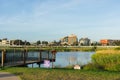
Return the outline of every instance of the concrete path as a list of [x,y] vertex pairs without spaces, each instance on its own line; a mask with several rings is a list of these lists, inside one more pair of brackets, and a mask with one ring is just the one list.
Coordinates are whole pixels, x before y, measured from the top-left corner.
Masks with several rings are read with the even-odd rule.
[[17,76],[16,76],[13,74],[11,74],[7,72],[0,72],[0,80],[22,80]]

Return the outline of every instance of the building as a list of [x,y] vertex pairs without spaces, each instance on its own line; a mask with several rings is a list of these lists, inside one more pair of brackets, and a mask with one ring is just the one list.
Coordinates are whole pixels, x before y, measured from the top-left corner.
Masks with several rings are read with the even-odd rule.
[[65,37],[60,39],[61,44],[64,45],[68,45],[68,36]]
[[71,45],[76,45],[78,41],[78,39],[76,35],[72,34],[68,36],[68,44]]
[[104,39],[100,40],[101,45],[104,46],[120,46],[120,40],[116,40],[108,39]]
[[90,39],[86,38],[81,38],[79,41],[79,46],[89,46],[90,44]]
[[78,42],[77,36],[73,34],[70,35],[65,37],[61,39],[60,40],[62,45],[67,45],[72,46],[77,44]]
[[1,40],[0,45],[5,46],[9,46],[10,44],[9,40],[6,39],[8,38],[5,38]]

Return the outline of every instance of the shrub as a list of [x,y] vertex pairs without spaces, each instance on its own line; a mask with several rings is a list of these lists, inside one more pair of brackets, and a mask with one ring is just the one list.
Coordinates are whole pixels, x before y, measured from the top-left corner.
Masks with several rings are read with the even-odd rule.
[[97,64],[95,65],[100,66],[105,70],[114,71],[120,71],[120,51],[116,50],[103,50],[101,51],[97,51],[95,55],[94,53],[92,56],[92,60],[93,64]]
[[120,50],[120,47],[116,47],[118,48],[115,48],[115,50]]
[[88,64],[84,66],[83,65],[83,70],[98,70],[102,69],[102,67],[92,63],[90,63]]

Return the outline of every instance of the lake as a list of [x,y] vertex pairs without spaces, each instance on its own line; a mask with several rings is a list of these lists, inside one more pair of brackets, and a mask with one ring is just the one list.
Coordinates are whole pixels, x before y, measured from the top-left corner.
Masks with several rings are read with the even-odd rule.
[[[79,64],[80,65],[84,65],[90,62],[91,62],[91,58],[92,54],[96,53],[94,52],[57,52],[56,57],[56,61],[54,62],[54,66],[60,68],[61,68],[71,65]],[[36,64],[33,65],[34,67],[38,67],[38,65]],[[44,67],[43,63],[42,65],[41,63],[41,67]],[[32,65],[27,65],[29,66],[27,67],[32,67]],[[50,64],[50,68],[52,66],[51,62]]]

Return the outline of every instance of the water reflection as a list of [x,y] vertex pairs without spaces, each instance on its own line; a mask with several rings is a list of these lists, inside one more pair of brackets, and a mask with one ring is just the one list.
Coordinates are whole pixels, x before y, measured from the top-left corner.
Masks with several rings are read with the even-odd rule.
[[[54,62],[54,66],[57,67],[65,67],[71,65],[79,64],[80,65],[84,65],[90,62],[91,60],[91,55],[95,53],[93,52],[57,52],[56,57],[56,61]],[[34,64],[34,67],[38,67],[38,65],[36,64]],[[41,67],[44,67],[43,63],[42,65],[41,63]],[[29,65],[30,68],[32,65]],[[52,65],[51,63],[50,65]]]
[[56,56],[56,62],[53,64],[58,65],[62,67],[65,67],[69,65],[73,65],[78,64],[82,65],[86,64],[91,61],[91,55],[95,52],[58,52]]
[[[80,65],[84,65],[91,61],[91,55],[95,53],[93,52],[57,52],[56,57],[56,61],[54,62],[54,66],[57,67],[65,67],[71,65],[79,64]],[[31,57],[36,57],[37,59],[38,55],[39,57],[38,52],[29,52],[28,56]],[[33,65],[35,67],[40,67],[36,64]],[[48,55],[45,54],[41,57],[45,57]],[[44,67],[43,63],[42,65],[41,63],[41,67]],[[29,66],[27,67],[32,67],[32,65],[27,65]],[[52,67],[52,64],[50,63],[51,66],[49,67]],[[11,56],[11,54],[7,54],[10,56]],[[16,56],[18,55],[17,53]],[[1,54],[1,51],[0,53]],[[1,59],[1,56],[0,57]]]

